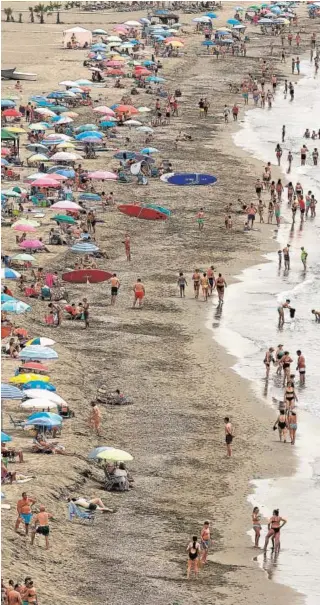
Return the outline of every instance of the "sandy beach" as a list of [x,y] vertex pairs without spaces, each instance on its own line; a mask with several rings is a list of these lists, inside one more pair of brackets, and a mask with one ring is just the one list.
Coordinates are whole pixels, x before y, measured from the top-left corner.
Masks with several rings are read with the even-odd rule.
[[[115,206],[102,215],[103,223],[98,223],[96,238],[108,258],[99,262],[99,267],[117,273],[122,283],[116,306],[110,307],[110,288],[108,284],[70,286],[72,302],[87,296],[91,310],[90,328],[67,320],[56,331],[43,325],[46,303],[32,300],[32,312],[14,319],[34,336],[40,335],[55,339],[59,360],[50,364],[50,378],[77,416],[64,422],[61,440],[69,456],[47,456],[31,454],[31,436],[10,426],[9,415],[26,418],[18,403],[5,401],[3,428],[26,453],[21,472],[36,477],[26,486],[29,492],[53,514],[49,552],[14,532],[15,504],[23,490],[16,484],[6,487],[6,501],[12,508],[2,513],[2,577],[20,580],[30,574],[36,585],[39,603],[102,604],[189,605],[200,600],[205,604],[303,604],[303,597],[288,588],[271,582],[255,561],[256,553],[246,532],[251,528],[251,511],[247,501],[251,480],[293,474],[297,462],[291,450],[279,453],[278,444],[269,437],[275,412],[253,395],[248,383],[230,369],[235,361],[213,339],[207,316],[211,305],[193,299],[191,276],[196,267],[206,268],[213,264],[229,284],[243,268],[262,262],[262,256],[275,249],[272,226],[265,225],[258,231],[243,233],[244,216],[233,213],[234,229],[228,234],[224,225],[226,203],[237,205],[237,197],[254,202],[253,183],[262,173],[262,163],[235,146],[231,137],[237,126],[223,123],[223,107],[238,101],[241,121],[244,110],[242,96],[229,93],[229,83],[240,84],[245,73],[259,74],[259,56],[265,56],[271,40],[250,26],[247,57],[230,57],[219,61],[201,52],[200,35],[193,33],[192,15],[180,15],[186,33],[182,57],[165,59],[163,72],[170,90],[181,87],[182,97],[178,117],[173,118],[170,125],[156,129],[154,143],[163,158],[171,159],[175,171],[184,170],[214,174],[219,179],[215,187],[171,187],[156,179],[147,187],[112,183],[116,203],[147,200],[171,208],[171,220],[148,223],[122,216]],[[29,23],[25,12],[22,24],[2,22],[2,66],[38,73],[37,82],[23,82],[22,100],[57,88],[59,81],[89,76],[83,64],[86,51],[66,51],[61,48],[62,30],[76,23],[91,29],[98,25],[109,30],[114,23],[144,17],[147,12],[88,14],[62,11],[60,26],[47,17],[45,25]],[[108,443],[130,452],[135,459],[128,465],[135,481],[134,489],[124,493],[108,493],[102,489],[103,472],[86,459],[91,448]],[[192,535],[198,535],[205,519],[211,520],[213,544],[207,565],[198,582],[186,580],[186,547]],[[88,428],[89,405],[101,384],[133,396],[134,405],[122,408],[101,406],[103,434],[99,439]],[[93,527],[67,521],[67,496],[99,496],[115,513],[97,515]],[[59,272],[71,265],[72,257],[64,247],[50,247],[50,254],[40,254],[43,266]],[[139,275],[146,286],[145,308],[132,310],[132,286]],[[223,418],[229,415],[235,428],[234,456],[226,458]],[[82,162],[85,167],[110,170],[118,164],[109,153]],[[99,93],[108,107],[119,100],[122,90],[92,88],[92,97],[97,100]],[[2,228],[2,250],[9,254],[18,251],[10,228]],[[199,121],[198,101],[201,96],[209,96],[210,108],[208,119]],[[189,281],[185,299],[179,299],[176,281],[181,270]],[[218,19],[222,26],[234,13],[234,3],[224,3]],[[11,360],[3,360],[2,382],[7,382],[18,364]],[[309,33],[305,7],[301,9],[301,30],[306,49]],[[123,239],[128,229],[131,237],[132,263],[126,262]],[[199,233],[195,217],[200,207],[205,207],[205,228]],[[279,81],[290,71],[289,59],[285,66],[274,60]],[[46,238],[52,226],[48,212],[38,233]],[[192,140],[173,145],[179,130],[192,135]],[[141,148],[145,139],[130,131],[133,149]],[[79,124],[90,120],[92,109],[80,108]],[[155,97],[139,94],[139,105],[154,105]],[[2,82],[2,97],[14,92],[13,82]],[[32,3],[14,2],[15,13]],[[211,324],[217,320],[213,306]],[[23,176],[31,173],[31,168],[22,170]],[[24,147],[21,155],[25,159],[28,153]],[[17,285],[10,284],[18,297]],[[279,48],[273,52],[279,59]]]

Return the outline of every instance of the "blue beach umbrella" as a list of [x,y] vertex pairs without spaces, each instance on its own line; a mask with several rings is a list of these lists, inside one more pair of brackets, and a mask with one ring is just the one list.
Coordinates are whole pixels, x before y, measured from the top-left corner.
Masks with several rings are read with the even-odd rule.
[[227,23],[233,25],[238,25],[240,24],[239,20],[231,18],[232,19],[227,20]]
[[44,390],[46,390],[52,392],[56,391],[56,387],[52,384],[48,382],[40,381],[41,380],[37,381],[31,381],[26,383],[22,385],[23,387],[23,391],[31,389],[39,389],[39,391]]
[[46,98],[49,99],[62,99],[65,95],[64,91],[54,91],[50,93],[49,93]]
[[28,420],[25,422],[25,426],[36,426],[48,428],[52,428],[60,425],[61,424],[56,421],[52,421],[51,419],[45,418],[36,418],[33,420]]
[[95,252],[98,252],[99,248],[95,245],[90,243],[80,242],[79,242],[75,244],[70,248],[71,252],[76,253],[84,253],[91,254]]
[[215,43],[211,40],[204,40],[202,43],[203,46],[207,46],[207,47],[215,45]]
[[50,347],[33,344],[23,348],[19,355],[20,359],[27,360],[31,361],[42,360],[58,359],[58,353]]
[[17,279],[20,277],[20,273],[8,267],[1,269],[1,278],[10,279]]
[[21,301],[18,301],[14,299],[15,300],[4,302],[1,306],[1,311],[3,311],[16,314],[22,314],[26,312],[31,310],[31,307],[25,303]]
[[9,442],[12,441],[12,437],[1,431],[1,443]]
[[80,141],[88,137],[92,137],[102,139],[104,135],[101,132],[97,131],[86,131],[76,135],[75,139]]
[[125,151],[120,151],[113,155],[115,156],[112,156],[116,159],[122,160],[125,159],[129,160],[134,159],[136,158],[136,154],[135,152]]
[[161,83],[166,81],[165,78],[164,78],[157,76],[146,76],[148,77],[144,79],[149,82]]
[[83,124],[75,129],[77,133],[80,133],[90,131],[96,131],[97,127],[97,125],[95,124]]
[[100,124],[101,127],[104,128],[111,128],[116,126],[116,123],[115,122],[107,121],[102,121]]
[[59,169],[54,171],[54,173],[59,174],[66,177],[66,178],[71,179],[75,177],[75,171],[72,169],[61,169],[61,168]]
[[53,422],[57,422],[61,425],[63,418],[59,415],[54,413],[48,412],[44,412],[38,411],[40,412],[35,412],[28,417],[26,421],[29,421],[42,418],[52,420]]
[[1,399],[8,400],[15,400],[22,399],[23,397],[21,390],[14,386],[9,384],[3,383],[1,383]]
[[3,158],[1,158],[1,166],[8,166],[9,164],[9,162]]
[[145,67],[149,67],[150,66],[155,65],[155,62],[151,60],[147,60],[143,62],[143,64]]
[[1,109],[14,108],[16,105],[17,104],[13,101],[8,99],[1,99]]
[[151,147],[145,147],[147,148],[143,148],[140,152],[141,154],[145,154],[148,155],[154,153],[159,153],[159,150],[155,148]]
[[212,12],[209,12],[204,15],[208,17],[211,19],[214,19],[219,17],[214,13]]

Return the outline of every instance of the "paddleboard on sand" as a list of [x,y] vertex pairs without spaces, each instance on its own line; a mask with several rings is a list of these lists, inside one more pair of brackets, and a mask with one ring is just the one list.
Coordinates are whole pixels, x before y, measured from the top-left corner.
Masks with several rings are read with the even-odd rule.
[[183,186],[198,185],[211,185],[217,182],[217,178],[214,176],[209,174],[193,173],[174,173],[173,175],[166,179],[166,182],[170,184]]
[[119,211],[129,216],[147,220],[163,220],[167,219],[167,215],[164,214],[158,210],[150,208],[143,207],[138,205],[133,205],[127,204],[129,205],[122,205],[118,206]]
[[75,283],[96,283],[103,282],[108,280],[112,277],[112,273],[98,269],[93,269],[87,268],[89,269],[84,269],[71,271],[67,272],[62,275],[62,279],[65,281]]

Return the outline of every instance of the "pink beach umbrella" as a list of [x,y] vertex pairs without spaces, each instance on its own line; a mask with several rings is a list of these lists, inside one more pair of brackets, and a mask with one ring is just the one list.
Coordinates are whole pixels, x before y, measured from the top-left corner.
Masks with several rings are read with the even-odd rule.
[[108,115],[115,116],[115,112],[110,108],[105,106],[101,106],[94,108],[94,112],[100,113]]
[[75,203],[68,200],[63,200],[65,201],[61,201],[57,202],[51,206],[51,209],[55,209],[74,210],[80,210],[81,208],[81,206]]
[[55,180],[60,182],[61,181],[66,181],[67,179],[67,177],[62,175],[62,174],[55,173],[51,173],[50,177]]
[[59,187],[60,183],[55,179],[48,176],[44,176],[43,178],[39,178],[32,182],[31,183],[32,186],[40,187],[45,188],[52,188]]
[[36,230],[36,228],[34,226],[25,224],[16,224],[18,225],[13,225],[13,230],[17,231],[26,232],[24,233],[31,232],[35,232]]
[[106,171],[95,171],[87,174],[89,179],[100,180],[117,180],[119,176],[114,173]]
[[26,249],[40,249],[44,247],[44,243],[42,241],[38,240],[26,240],[19,244],[19,247]]

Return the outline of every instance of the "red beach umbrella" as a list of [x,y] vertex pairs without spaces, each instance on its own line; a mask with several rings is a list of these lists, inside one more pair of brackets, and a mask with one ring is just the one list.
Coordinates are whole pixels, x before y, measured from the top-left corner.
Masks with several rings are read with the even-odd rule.
[[12,109],[8,109],[2,112],[2,115],[6,117],[22,117],[22,114],[17,110],[13,108]]

